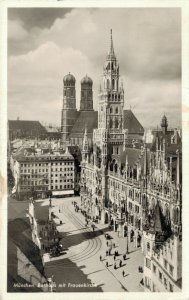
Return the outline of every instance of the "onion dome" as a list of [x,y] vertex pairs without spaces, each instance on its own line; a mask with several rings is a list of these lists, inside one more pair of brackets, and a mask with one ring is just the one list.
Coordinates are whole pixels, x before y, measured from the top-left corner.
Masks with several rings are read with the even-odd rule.
[[65,77],[64,75],[63,82],[67,84],[70,83],[71,84],[75,84],[76,80],[75,78],[72,74],[71,75],[69,71],[69,75],[68,73]]
[[93,83],[92,79],[86,75],[81,81],[81,84],[85,84],[92,85]]
[[163,118],[162,116],[161,127],[168,127],[168,123],[167,118],[164,114]]

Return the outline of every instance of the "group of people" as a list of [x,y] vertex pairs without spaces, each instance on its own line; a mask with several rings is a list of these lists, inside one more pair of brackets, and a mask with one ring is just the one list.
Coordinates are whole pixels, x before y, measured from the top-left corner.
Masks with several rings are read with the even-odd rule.
[[[106,251],[106,256],[111,255],[112,248],[115,248],[116,247],[115,243],[111,243],[110,246],[108,241],[107,240],[106,245],[109,248]],[[115,262],[114,265],[114,269],[117,269],[122,267],[123,266],[121,258],[120,260],[119,258],[119,262]],[[117,257],[120,255],[118,250],[115,250],[114,253],[114,261],[116,260],[116,256]],[[123,254],[123,260],[126,260],[126,254]],[[125,277],[125,271],[123,270],[122,272],[122,276]],[[106,263],[106,267],[109,267],[109,264],[107,260]],[[102,261],[103,260],[101,254],[100,257],[100,261]]]
[[140,265],[138,268],[139,273],[143,273],[143,269]]

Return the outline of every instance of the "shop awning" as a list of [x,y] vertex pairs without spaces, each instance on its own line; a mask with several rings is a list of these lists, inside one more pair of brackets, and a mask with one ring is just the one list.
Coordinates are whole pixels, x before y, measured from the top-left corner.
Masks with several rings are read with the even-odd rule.
[[62,191],[52,191],[52,195],[54,196],[69,195],[73,195],[74,194],[74,190],[66,190]]

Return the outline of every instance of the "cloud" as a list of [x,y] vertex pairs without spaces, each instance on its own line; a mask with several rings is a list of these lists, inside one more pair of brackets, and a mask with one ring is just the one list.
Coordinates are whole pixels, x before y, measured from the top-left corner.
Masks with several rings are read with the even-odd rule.
[[17,20],[9,20],[9,27],[8,36],[9,40],[12,40],[17,42],[23,40],[28,36],[28,32],[23,28],[23,23],[21,21]]
[[[113,28],[114,47],[120,66],[120,74],[124,82],[126,107],[133,106],[137,101],[137,105],[134,110],[139,119],[144,126],[150,125],[155,122],[159,124],[162,112],[169,111],[172,119],[179,122],[179,117],[175,118],[175,114],[179,115],[181,96],[180,88],[181,64],[180,9],[168,8],[146,8],[136,9],[132,8],[122,9],[117,8],[113,9],[107,8],[98,9],[84,8],[79,8],[63,11],[57,15],[52,11],[51,25],[47,24],[45,26],[36,21],[37,26],[31,22],[26,26],[27,19],[21,16],[25,13],[19,14],[16,21],[23,29],[27,27],[26,35],[20,42],[11,39],[9,46],[10,51],[9,66],[9,115],[14,118],[18,113],[15,108],[22,106],[23,117],[32,119],[37,117],[42,120],[51,121],[60,119],[60,111],[62,103],[62,79],[69,71],[76,77],[77,99],[77,107],[79,107],[80,93],[80,80],[86,73],[93,79],[94,101],[95,109],[98,104],[98,89],[103,70],[103,66],[109,45],[109,30]],[[11,37],[14,30],[10,25],[9,30]],[[31,9],[30,18],[34,15]]]

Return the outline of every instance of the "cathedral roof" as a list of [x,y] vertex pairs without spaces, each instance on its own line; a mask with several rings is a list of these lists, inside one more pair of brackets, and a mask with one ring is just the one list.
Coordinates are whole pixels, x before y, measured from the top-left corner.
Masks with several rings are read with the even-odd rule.
[[82,84],[87,84],[92,85],[93,83],[92,79],[86,75],[86,76],[82,78],[81,83]]
[[138,134],[143,135],[144,133],[144,129],[136,117],[131,110],[124,110],[124,129],[128,129],[128,133],[131,134]]
[[82,139],[86,128],[87,128],[88,135],[93,133],[93,129],[98,127],[98,112],[96,111],[81,111],[79,112],[78,113],[78,117],[73,127],[72,128],[70,135],[70,137],[80,137],[81,135]]

